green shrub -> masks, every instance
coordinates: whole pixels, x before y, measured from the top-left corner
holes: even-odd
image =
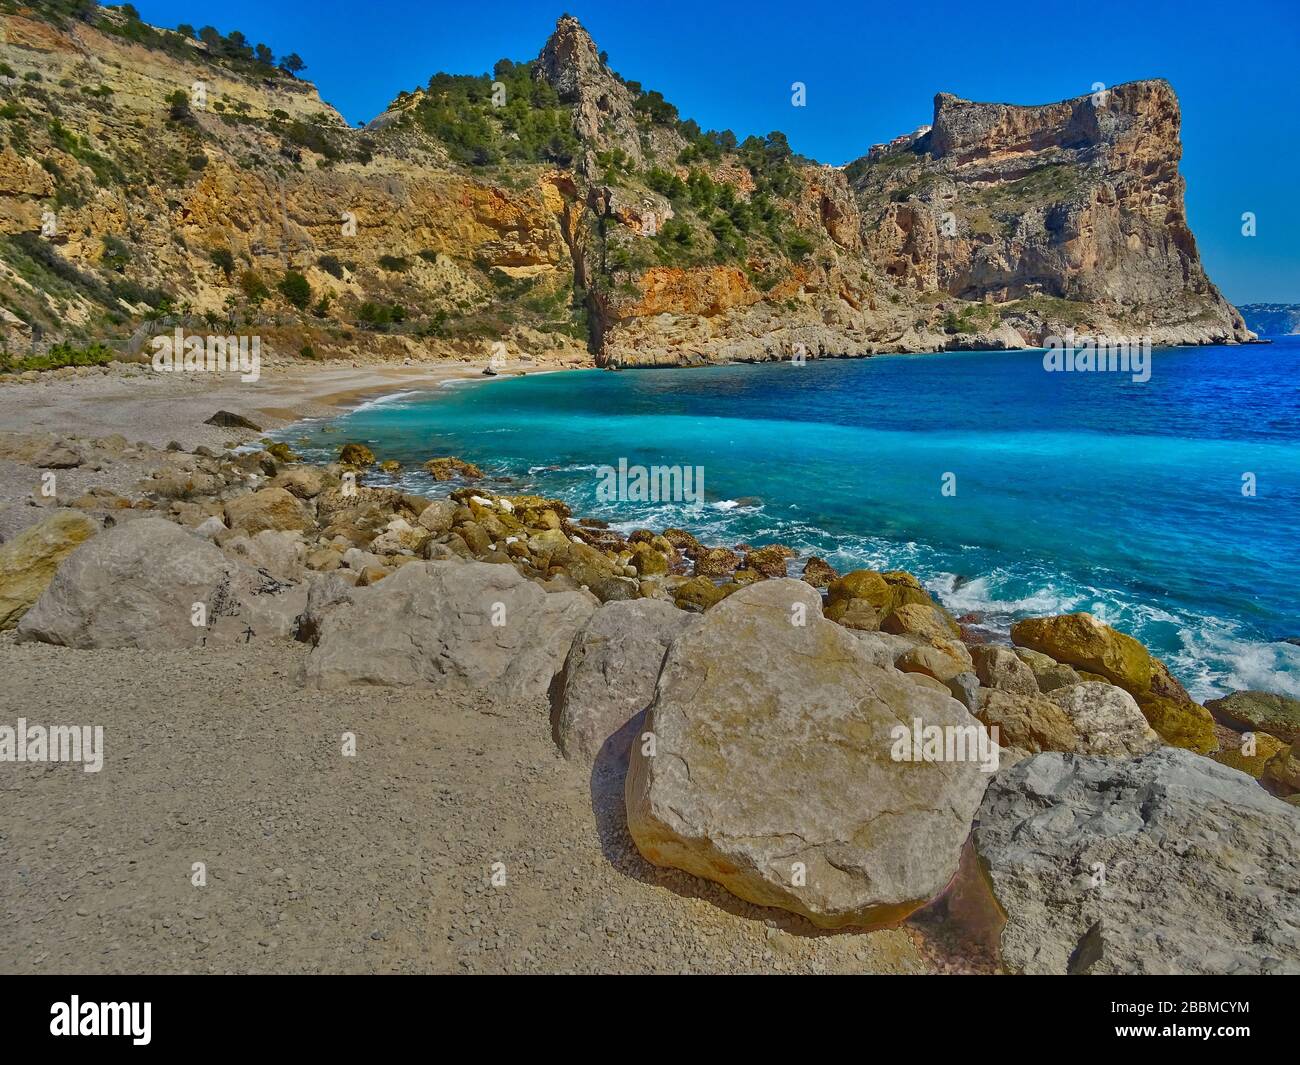
[[[209,250],[209,258],[217,267],[221,269],[227,280],[231,279],[234,269],[234,256],[227,247],[216,247]]]
[[[16,359],[0,354],[0,371],[18,373],[29,370],[46,371],[72,366],[96,366],[108,364],[117,357],[117,352],[96,341],[85,348],[78,348],[68,343],[62,343],[54,346],[45,354]]]
[[[287,270],[277,287],[280,292],[291,305],[300,310],[305,310],[310,303],[312,294],[310,284],[302,274],[292,270]]]
[[[258,273],[253,270],[245,270],[240,277],[240,287],[244,295],[250,302],[257,303],[270,297],[270,291]]]
[[[344,266],[335,255],[328,253],[319,257],[316,264],[327,273],[339,280],[342,280],[344,276]]]

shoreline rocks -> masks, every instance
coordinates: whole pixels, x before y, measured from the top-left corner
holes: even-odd
[[[1119,760],[1054,753],[1038,754],[996,775],[978,812],[974,838],[982,870],[1007,922],[1000,936],[1003,960],[1013,972],[1033,974],[1100,973],[1157,974],[1300,974],[1300,811],[1265,793],[1248,776],[1185,750],[1165,746],[1140,758]]]
[[[1170,744],[1208,754],[1219,746],[1209,711],[1194,702],[1164,664],[1149,653],[1139,641],[1096,620],[1090,613],[1075,614],[1019,620],[1012,626],[1011,637],[1014,644],[1050,656],[1053,660],[1101,677],[1131,694],[1153,728]]]
[[[1171,752],[1160,744],[1181,736],[1215,752],[1171,774],[1203,803],[1210,832],[1195,833],[1181,797],[1170,821],[1203,852],[1201,878],[1176,850],[1165,880],[1151,876],[1117,908],[1078,927],[1069,899],[1011,869],[996,887],[1016,927],[1063,926],[1068,944],[1029,960],[1016,953],[1017,932],[1008,933],[1009,964],[1059,971],[1142,971],[1148,917],[1131,913],[1142,893],[1194,910],[1198,891],[1219,891],[1230,870],[1250,879],[1261,839],[1253,824],[1300,800],[1300,757],[1285,735],[1293,700],[1247,691],[1215,700],[1207,745],[1204,711],[1140,643],[1084,615],[1025,620],[1012,633],[1030,647],[971,641],[911,573],[805,567],[804,580],[783,577],[791,551],[781,545],[709,547],[683,529],[620,531],[574,518],[563,502],[463,486],[436,500],[348,483],[344,467],[289,464],[266,452],[221,455],[141,450],[159,469],[140,483],[141,499],[92,488],[45,519],[86,529],[18,625],[18,638],[81,647],[190,647],[206,641],[296,637],[312,645],[301,680],[312,689],[360,685],[479,688],[514,699],[551,700],[553,738],[567,759],[588,765],[605,790],[622,786],[629,831],[645,858],[717,882],[743,900],[790,910],[827,929],[892,925],[946,891],[972,824],[994,833],[998,817],[975,815],[991,776],[974,763],[894,761],[889,740],[900,723],[1000,732],[998,788],[1024,765],[1049,756],[1100,765],[1083,784],[1066,774],[1041,824],[1084,817],[1102,824],[1145,788],[1161,810],[1167,773],[1125,768]],[[1204,933],[1212,964],[1245,965],[1222,939],[1263,919],[1260,899],[1242,887],[1244,917],[1225,917],[1216,902]],[[1261,955],[1267,971],[1290,971],[1285,935]],[[1119,809],[1088,813],[1091,792],[1120,795]],[[1246,860],[1229,823],[1246,807]],[[1038,870],[1059,878],[1065,861],[1054,849]],[[68,441],[90,465],[101,461],[98,445]],[[1082,836],[1043,843],[1076,858]],[[1202,934],[1184,914],[1172,923],[1182,940]],[[0,545],[0,558],[40,527]],[[986,847],[993,871],[1004,860]]]

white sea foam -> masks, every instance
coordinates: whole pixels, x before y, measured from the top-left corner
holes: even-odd
[[[1183,677],[1190,693],[1198,699],[1212,698],[1233,690],[1267,690],[1300,699],[1300,647],[1280,642],[1265,642],[1244,638],[1235,627],[1216,619],[1207,623],[1183,628],[1178,631],[1183,648],[1172,657],[1170,667]]]
[[[406,390],[398,392],[385,394],[366,401],[354,408],[353,413],[394,404],[413,396],[421,395],[421,390]]]

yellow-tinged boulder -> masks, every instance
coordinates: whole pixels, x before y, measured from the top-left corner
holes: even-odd
[[[1049,617],[1025,619],[1012,625],[1011,636],[1014,643],[1048,655],[1055,660],[1102,676],[1135,695],[1151,690],[1153,658],[1139,641],[1100,622],[1087,612]]]
[[[360,467],[366,467],[375,464],[376,457],[371,449],[365,444],[354,442],[343,445],[340,451],[339,460],[343,464]]]
[[[1271,760],[1279,754],[1288,750],[1288,745],[1281,740],[1266,733],[1256,732],[1243,735],[1239,744],[1213,753],[1210,757],[1223,764],[1246,773],[1257,779],[1263,777]]]
[[[1296,740],[1291,746],[1280,751],[1270,759],[1261,778],[1261,780],[1278,793],[1285,796],[1300,792],[1300,740]]]
[[[885,572],[864,569],[853,571],[831,582],[828,587],[826,617],[832,620],[839,620],[852,600],[864,600],[872,605],[883,619],[898,608],[906,604],[935,605],[930,595],[913,575],[904,571],[891,571]]]
[[[676,587],[673,592],[675,603],[679,608],[703,611],[726,598],[729,592],[717,586],[708,577],[694,577]]]
[[[76,510],[60,510],[37,524],[26,529],[0,547],[0,630],[12,629],[48,586],[61,562],[78,546],[98,531],[97,524],[85,515]]]
[[[952,640],[960,637],[960,630],[946,612],[935,606],[921,603],[906,603],[891,611],[884,619],[880,626],[883,631],[894,634],[916,635],[928,639]]]
[[[1142,713],[1150,724],[1166,743],[1172,746],[1185,748],[1201,754],[1207,754],[1215,750],[1219,745],[1212,718],[1204,708],[1192,702],[1183,703],[1160,696],[1148,695],[1135,696]]]
[[[285,489],[277,487],[268,487],[236,498],[227,503],[225,509],[226,524],[232,529],[242,530],[250,535],[268,529],[278,531],[301,531],[312,527],[314,522],[311,514],[295,496]]]
[[[1104,624],[1087,612],[1018,621],[1011,629],[1013,643],[1050,656],[1053,660],[1075,667],[1084,679],[1092,673],[1132,694],[1151,726],[1168,744],[1206,754],[1218,747],[1211,713],[1195,702],[1159,659],[1155,658],[1139,641]]]
[[[956,640],[935,639],[929,644],[921,644],[905,652],[895,660],[895,667],[905,673],[923,673],[945,684],[960,673],[973,672],[973,662],[970,654],[964,645]]]

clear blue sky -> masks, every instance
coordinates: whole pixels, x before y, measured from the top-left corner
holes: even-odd
[[[182,22],[239,31],[279,53],[299,52],[324,97],[353,122],[371,119],[401,90],[423,85],[433,72],[483,73],[499,58],[533,59],[564,10],[580,18],[620,74],[657,90],[705,128],[731,128],[740,136],[783,129],[795,150],[824,162],[845,163],[880,142],[931,120],[933,94],[945,90],[971,99],[1033,104],[1082,95],[1097,81],[1110,85],[1156,75],[1170,80],[1182,102],[1184,160],[1189,216],[1210,275],[1233,302],[1300,301],[1300,219],[1295,202],[1300,155],[1296,78],[1300,68],[1300,6],[1293,0],[1087,2],[918,0],[901,4],[829,2],[825,0],[652,0],[419,0],[135,0],[146,21],[170,27]],[[807,84],[807,107],[791,107],[790,86],[795,80]],[[1241,236],[1241,215],[1248,210],[1257,214],[1258,236]]]

